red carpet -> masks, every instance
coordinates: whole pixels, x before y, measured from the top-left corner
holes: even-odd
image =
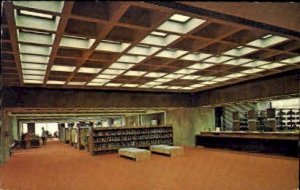
[[[184,157],[172,158],[159,155],[152,155],[151,161],[146,161],[136,162],[125,158],[121,158],[115,153],[95,156],[91,156],[88,152],[76,149],[60,142],[51,142],[45,147],[34,149],[17,151],[7,163],[0,167],[0,189],[17,190],[201,190],[205,189],[214,190],[224,189],[237,190],[252,190],[256,189],[261,190],[267,189],[274,190],[296,190],[299,185],[299,163],[298,159],[276,156],[269,156],[258,154],[252,154],[229,151],[216,150],[201,148],[186,148]]]

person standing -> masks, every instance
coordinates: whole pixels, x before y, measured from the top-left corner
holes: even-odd
[[[45,128],[42,128],[42,132],[41,136],[43,145],[46,145],[46,141],[47,135],[45,130],[43,129]]]

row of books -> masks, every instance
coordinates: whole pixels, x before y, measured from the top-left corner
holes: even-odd
[[[93,150],[95,151],[99,151],[111,149],[115,149],[127,147],[148,147],[152,145],[163,144],[164,144],[172,145],[172,139],[155,139],[151,140],[139,141],[119,142],[106,143],[100,144],[95,144]]]
[[[113,130],[94,130],[93,133],[94,136],[113,136],[130,135],[137,135],[148,134],[165,133],[172,133],[172,128],[156,128],[152,129],[145,129],[139,130],[135,129],[131,129]]]
[[[169,133],[164,133],[166,134],[152,134],[148,135],[130,136],[118,136],[100,137],[94,137],[94,141],[95,143],[100,142],[111,142],[120,141],[137,140],[155,139],[166,138],[172,138],[173,136],[173,135]]]

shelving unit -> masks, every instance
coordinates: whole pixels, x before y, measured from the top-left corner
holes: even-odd
[[[133,147],[149,147],[152,145],[162,144],[173,145],[173,130],[172,126],[157,126],[153,127],[131,127],[97,128],[92,128],[89,135],[89,142],[90,154],[94,154],[98,152],[116,150],[120,148]]]
[[[280,130],[292,130],[299,129],[300,127],[300,109],[280,109],[276,111],[276,119],[277,129]]]

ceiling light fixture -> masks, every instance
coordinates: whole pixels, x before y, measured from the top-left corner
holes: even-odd
[[[41,13],[35,12],[24,10],[20,10],[20,14],[28,16],[41,17],[39,18],[53,19],[54,17],[53,15]]]

